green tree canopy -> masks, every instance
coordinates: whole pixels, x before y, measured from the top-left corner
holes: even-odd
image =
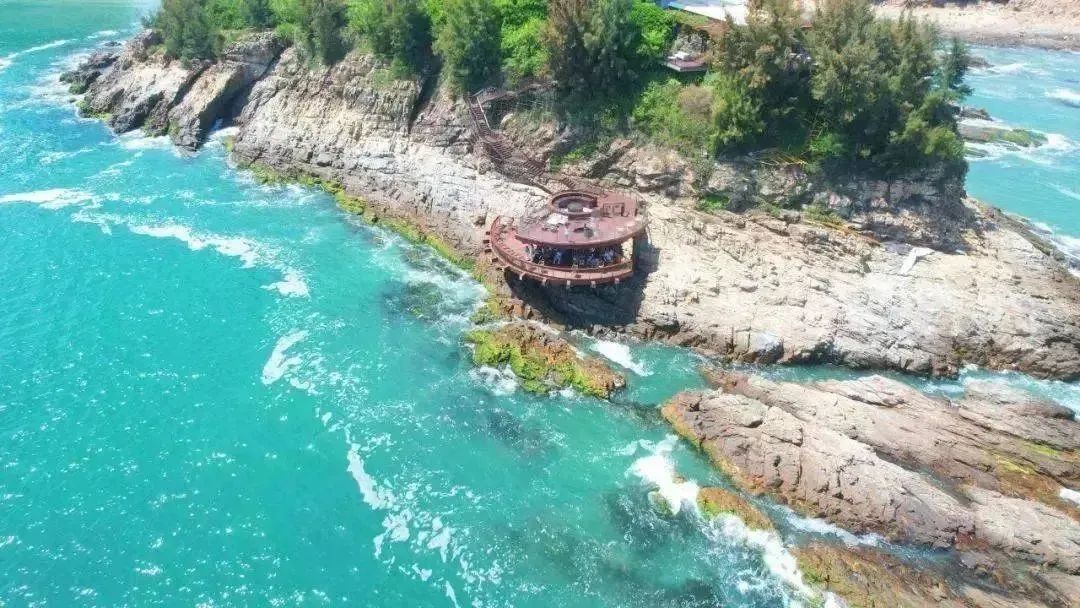
[[[343,0],[297,0],[297,28],[298,40],[307,55],[315,61],[329,66],[341,59],[348,49],[342,37],[342,29],[346,21],[346,8]]]
[[[432,41],[431,22],[420,0],[355,0],[348,5],[349,24],[352,29],[369,42],[374,53],[393,62],[411,72],[419,72],[430,58]]]
[[[647,19],[651,11],[638,11],[641,21],[649,24],[651,39],[643,38],[641,26],[634,18],[635,0],[551,0],[547,26],[543,34],[543,40],[548,52],[550,73],[564,94],[580,97],[597,98],[615,98],[632,90],[639,81],[643,73],[652,67],[661,46],[660,36],[653,20]]]
[[[444,62],[443,69],[451,85],[457,90],[463,92],[473,92],[496,79],[500,66],[500,34],[501,24],[494,6],[490,0],[446,0],[443,7],[442,22],[439,26],[434,47],[436,52]]]
[[[212,58],[216,54],[218,45],[218,34],[207,12],[205,0],[164,0],[160,11],[153,21],[153,26],[161,32],[167,55],[187,61]]]

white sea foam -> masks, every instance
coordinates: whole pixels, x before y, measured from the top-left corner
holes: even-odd
[[[73,157],[92,151],[92,148],[82,148],[74,151],[55,151],[43,153],[38,157],[40,163],[44,165],[53,164],[64,159]]]
[[[199,235],[187,226],[175,224],[143,225],[138,224],[128,226],[133,233],[158,238],[172,238],[182,241],[193,251],[198,251],[210,247],[223,255],[239,258],[245,268],[253,267],[259,261],[260,257],[253,242],[241,237],[226,237],[215,235]]]
[[[452,586],[449,581],[445,581],[445,594],[455,608],[460,608],[455,592]]]
[[[679,513],[684,507],[695,508],[699,487],[694,481],[679,481],[670,455],[677,441],[675,435],[670,435],[662,441],[652,446],[652,454],[637,459],[632,465],[629,472],[655,487],[673,513]]]
[[[1057,184],[1052,184],[1053,188],[1062,194],[1070,198],[1080,201],[1080,193],[1073,190]]]
[[[1023,71],[1027,68],[1027,64],[1022,62],[1015,62],[1013,63],[990,66],[981,69],[987,72],[998,74],[1015,74]]]
[[[164,150],[171,150],[180,155],[179,149],[175,146],[173,146],[168,136],[148,136],[139,131],[133,131],[118,136],[115,141],[123,148],[127,150],[149,150],[153,149]]]
[[[306,297],[311,294],[302,272],[282,262],[282,253],[272,247],[244,237],[223,235],[197,231],[185,225],[170,222],[158,223],[149,223],[121,215],[100,213],[84,213],[80,211],[71,216],[74,221],[97,224],[105,233],[111,233],[111,224],[126,226],[132,233],[155,238],[179,240],[194,252],[210,248],[222,255],[239,259],[243,268],[263,267],[274,269],[281,273],[282,279],[262,287],[275,292],[287,297]],[[104,195],[108,198],[114,195]]]
[[[387,509],[395,504],[394,494],[390,490],[380,488],[375,479],[365,471],[362,459],[359,454],[358,445],[352,444],[347,454],[348,465],[347,470],[356,482],[364,502],[374,509]]]
[[[803,517],[786,507],[782,507],[778,509],[785,513],[787,521],[791,526],[804,532],[820,535],[826,535],[835,537],[849,546],[864,545],[880,545],[883,541],[882,537],[871,533],[860,535],[854,534],[840,527],[821,519]]]
[[[1080,108],[1080,92],[1064,88],[1058,88],[1046,93],[1047,97],[1048,97],[1071,107]]]
[[[86,37],[89,39],[98,39],[106,37],[113,37],[117,36],[121,33],[116,30],[102,30],[92,34]]]
[[[234,126],[232,127],[228,127],[217,129],[211,132],[208,138],[213,141],[221,141],[228,137],[236,136],[239,132],[239,128]]]
[[[136,567],[135,570],[136,573],[147,576],[156,576],[161,575],[163,571],[161,567],[155,564],[151,564],[143,567]]]
[[[631,371],[639,376],[649,376],[651,373],[644,364],[638,361],[634,360],[630,347],[624,344],[605,340],[596,340],[590,346],[591,349],[613,362],[626,369]]]
[[[1062,156],[1070,153],[1077,149],[1078,144],[1062,134],[1039,132],[1047,138],[1043,144],[1031,147],[1025,147],[1007,142],[964,142],[969,153],[968,157],[971,162],[982,162],[995,161],[1006,157],[1022,159],[1035,164],[1047,166],[1054,165]]]
[[[62,39],[35,46],[10,54],[9,57],[16,56],[20,56],[66,45],[72,42],[70,39]]]
[[[287,355],[288,350],[307,336],[307,332],[300,330],[291,333],[278,339],[269,358],[264,365],[262,372],[262,383],[268,386],[281,379],[289,370],[298,366],[301,362],[300,357]]]
[[[750,528],[738,517],[728,514],[720,514],[706,528],[710,534],[719,536],[729,541],[741,542],[760,551],[767,569],[778,579],[804,597],[813,596],[813,590],[806,584],[798,567],[796,559],[787,549],[778,535],[774,532]]]
[[[264,286],[264,289],[275,290],[283,296],[294,297],[309,297],[309,289],[302,275],[297,271],[293,269],[285,270],[283,280]]]
[[[88,192],[80,190],[64,188],[53,188],[44,190],[0,195],[0,204],[11,203],[25,203],[36,204],[47,209],[57,209],[69,206],[95,201],[96,197]]]
[[[513,372],[508,368],[499,369],[487,366],[475,367],[469,371],[469,375],[473,380],[482,385],[497,396],[504,396],[512,394],[517,390],[518,382]]]
[[[62,39],[14,52],[0,58],[0,71],[1,71],[12,65],[15,59],[24,55],[54,48],[68,44],[72,40]]]
[[[760,551],[763,561],[770,572],[788,587],[804,597],[813,597],[814,591],[804,582],[795,557],[787,550],[778,534],[774,532],[749,528],[742,519],[732,514],[722,514],[704,523],[704,531],[717,542],[739,542]],[[670,455],[678,439],[673,434],[658,443],[641,442],[637,444],[652,453],[636,460],[628,471],[656,488],[666,501],[672,512],[677,513],[683,508],[690,508],[702,518],[700,510],[697,505],[698,484],[688,480],[683,481],[678,478]]]
[[[1068,488],[1062,487],[1058,495],[1063,499],[1074,503],[1080,506],[1080,491],[1073,490]]]

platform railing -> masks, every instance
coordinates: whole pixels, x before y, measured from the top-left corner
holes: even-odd
[[[491,249],[504,266],[523,277],[528,276],[545,282],[550,281],[556,284],[595,284],[620,281],[633,275],[633,259],[627,259],[614,264],[598,267],[557,267],[539,264],[518,257],[506,241],[513,236],[513,220],[506,221],[501,215],[495,219],[489,232]]]

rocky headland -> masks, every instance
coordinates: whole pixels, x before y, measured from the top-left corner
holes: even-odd
[[[122,47],[106,47],[63,78],[82,94],[80,112],[100,117],[118,132],[141,128],[190,150],[199,147],[216,124],[237,127],[227,146],[234,161],[265,176],[310,180],[331,190],[346,209],[410,231],[483,276],[516,316],[605,334],[622,332],[694,348],[729,362],[830,364],[949,376],[967,364],[1068,380],[1080,378],[1080,282],[1051,247],[1016,220],[964,196],[963,175],[935,170],[886,181],[859,176],[825,178],[794,165],[739,158],[704,163],[631,139],[614,139],[588,155],[566,154],[580,146],[581,134],[512,109],[502,114],[499,127],[526,153],[541,160],[564,159],[561,170],[573,179],[628,193],[647,203],[651,222],[637,277],[617,287],[546,290],[494,272],[484,253],[484,233],[496,215],[521,216],[544,200],[541,184],[511,178],[475,148],[466,103],[450,95],[436,79],[401,80],[373,57],[355,51],[331,68],[313,68],[269,33],[247,36],[230,47],[220,61],[185,64],[164,57],[155,34],[146,31]],[[924,571],[871,547],[803,546],[796,553],[810,582],[842,594],[851,605],[1074,606],[1080,594],[1080,511],[1062,498],[1062,489],[1080,487],[1080,426],[1066,410],[993,384],[975,384],[956,401],[927,396],[901,383],[881,378],[800,385],[720,372],[713,392],[680,394],[662,413],[684,437],[703,448],[742,491],[768,494],[800,511],[851,529],[946,553],[950,571]],[[477,363],[514,368],[538,393],[567,385],[601,397],[620,387],[623,379],[532,324],[487,325],[469,336]],[[710,488],[698,497],[700,510],[711,515],[734,513],[759,529],[771,529],[769,518],[737,494]]]
[[[616,288],[544,290],[510,280],[511,294],[527,303],[524,313],[557,323],[602,332],[621,331],[695,348],[730,360],[767,363],[827,363],[928,374],[951,374],[967,363],[1064,379],[1080,378],[1080,282],[1056,259],[1052,248],[1011,219],[964,196],[961,175],[926,173],[888,181],[857,177],[827,180],[792,166],[778,166],[739,158],[700,166],[667,149],[617,139],[590,157],[565,165],[563,170],[600,186],[626,191],[650,204],[649,246],[642,256],[640,277]],[[168,134],[180,147],[197,148],[217,121],[239,127],[230,151],[237,163],[285,176],[313,178],[362,203],[368,216],[403,221],[484,267],[483,238],[487,226],[498,215],[519,216],[540,203],[544,194],[536,185],[509,180],[490,160],[475,151],[465,102],[451,97],[435,80],[400,81],[373,57],[355,52],[331,68],[313,68],[267,33],[244,38],[226,52],[223,60],[185,65],[162,56],[153,33],[146,32],[119,49],[106,49],[65,78],[85,90],[81,111],[102,117],[118,132],[142,128],[153,134]],[[508,135],[539,159],[573,146],[576,134],[511,114],[502,121]],[[705,197],[724,202],[720,209],[699,210]]]

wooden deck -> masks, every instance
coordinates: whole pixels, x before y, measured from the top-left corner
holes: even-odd
[[[489,231],[489,239],[488,243],[497,263],[505,269],[518,275],[522,279],[528,277],[547,285],[563,286],[588,285],[595,287],[600,284],[618,283],[632,276],[634,272],[633,261],[628,259],[606,266],[594,268],[552,266],[534,263],[526,251],[526,242],[519,239],[513,221],[499,216],[494,221]]]
[[[624,242],[643,232],[647,225],[647,216],[640,210],[633,199],[616,193],[603,192],[598,195],[580,191],[562,191],[549,198],[545,213],[538,216],[518,221],[515,226],[516,237],[523,242],[567,249],[597,248],[614,245]],[[566,201],[584,202],[575,208],[566,207]]]

